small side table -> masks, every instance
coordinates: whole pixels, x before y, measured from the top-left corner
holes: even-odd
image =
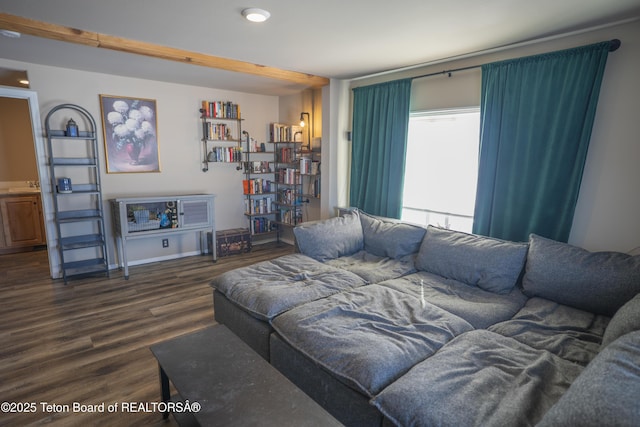
[[[170,398],[170,380],[178,392],[180,401],[188,401],[192,407],[195,401],[200,405],[199,411],[174,414],[179,424],[196,422],[203,426],[215,425],[228,426],[338,426],[342,425],[319,405],[305,394],[223,325],[217,325],[153,345],[151,349],[159,364],[162,402],[168,402]]]

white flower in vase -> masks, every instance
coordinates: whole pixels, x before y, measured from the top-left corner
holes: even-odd
[[[126,102],[121,100],[118,100],[113,103],[113,109],[123,115],[125,115],[128,110],[129,110],[129,106]]]

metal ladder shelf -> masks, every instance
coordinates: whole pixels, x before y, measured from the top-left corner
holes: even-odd
[[[52,188],[57,239],[57,248],[60,257],[62,276],[66,285],[69,278],[98,274],[109,274],[108,253],[106,245],[103,206],[100,179],[96,125],[94,118],[86,109],[74,104],[62,104],[53,108],[46,116],[45,125],[48,148],[49,164]],[[67,131],[56,129],[63,126],[70,117],[78,123],[78,127],[87,130],[79,130],[73,135],[67,135]],[[71,192],[59,192],[58,183],[60,178],[71,178]]]

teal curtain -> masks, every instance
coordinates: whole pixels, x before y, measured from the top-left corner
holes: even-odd
[[[400,219],[402,208],[402,199],[409,116],[411,79],[403,79],[386,83],[354,88],[352,139],[351,179],[350,184],[350,205],[371,214]]]
[[[611,42],[597,44],[530,57],[488,64],[482,66],[481,117],[479,167],[473,232],[514,241],[526,241],[531,232],[566,243],[569,236],[579,191],[602,79]]]

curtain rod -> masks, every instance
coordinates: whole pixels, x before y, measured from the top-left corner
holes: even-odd
[[[451,73],[456,72],[472,69],[479,68],[483,65],[472,65],[474,66],[469,66],[447,70],[420,75],[411,78],[411,80],[439,75],[449,74],[447,75],[451,78]],[[613,52],[617,50],[621,45],[621,41],[618,39],[611,39],[610,42],[609,52]]]
[[[640,15],[625,19],[569,32],[511,44],[449,57],[413,65],[400,68],[383,71],[371,74],[354,77],[348,80],[354,82],[387,75],[419,69],[443,63],[447,63],[459,60],[471,58],[478,56],[526,46],[533,44],[541,43],[579,35],[586,33],[597,31],[637,21],[640,19]]]

